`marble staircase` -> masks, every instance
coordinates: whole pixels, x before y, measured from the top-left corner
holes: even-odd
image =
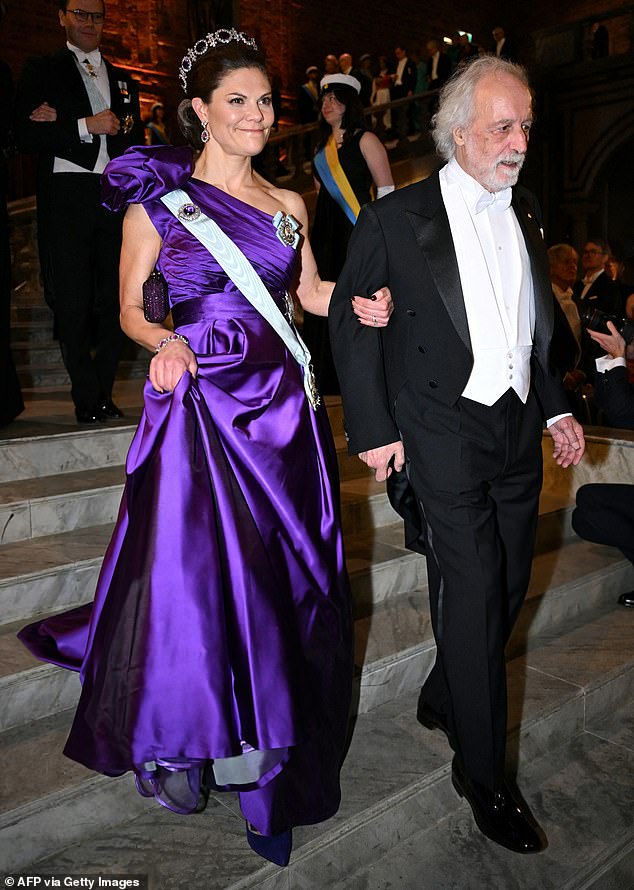
[[[356,721],[342,776],[343,802],[338,816],[323,825],[296,830],[292,862],[285,871],[263,863],[246,846],[242,821],[233,795],[213,795],[204,814],[181,818],[137,796],[129,776],[112,779],[90,773],[61,754],[78,691],[77,675],[36,661],[16,642],[15,631],[30,619],[90,601],[123,484],[123,464],[134,427],[126,420],[93,430],[79,430],[71,423],[17,423],[0,443],[0,743],[4,766],[0,798],[0,871],[17,873],[149,875],[151,889],[178,887],[211,890],[330,888],[356,890],[395,887],[436,890],[510,890],[533,887],[573,890],[634,887],[634,705],[634,617],[615,604],[619,593],[634,587],[634,571],[618,552],[576,540],[569,526],[574,487],[592,475],[591,467],[566,475],[549,467],[540,509],[538,544],[527,604],[509,647],[510,764],[551,841],[547,851],[536,857],[517,857],[488,842],[473,827],[470,811],[450,787],[450,750],[441,734],[426,731],[414,720],[416,692],[434,659],[424,560],[403,548],[402,529],[380,486],[345,452],[339,404],[330,399],[329,411],[338,447],[348,565],[353,588],[356,646]],[[598,430],[591,441],[592,467],[617,465],[634,478],[634,441],[609,439]]]
[[[45,302],[40,277],[37,251],[35,199],[31,198],[13,203],[10,209],[12,254],[12,275],[14,284],[11,300],[11,348],[21,386],[26,390],[36,387],[69,386],[69,379],[63,364],[58,343],[53,334],[53,314]],[[126,339],[118,375],[126,380],[144,377],[147,371],[148,358],[140,348]]]

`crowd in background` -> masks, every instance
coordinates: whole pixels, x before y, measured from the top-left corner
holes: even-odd
[[[399,44],[392,52],[378,55],[363,52],[356,58],[349,52],[327,54],[320,65],[312,64],[306,68],[304,81],[296,91],[295,118],[299,124],[312,124],[320,121],[322,94],[320,85],[324,77],[343,73],[356,78],[360,85],[359,97],[363,108],[377,107],[376,113],[365,117],[365,126],[373,130],[388,149],[402,140],[414,141],[428,131],[437,101],[437,93],[457,68],[483,53],[491,53],[513,62],[521,61],[516,44],[499,25],[492,30],[489,45],[480,47],[467,32],[455,31],[451,38],[431,39],[419,46]],[[589,309],[599,309],[617,320],[634,319],[634,285],[624,281],[624,264],[600,238],[594,238],[578,253],[572,245],[556,245],[549,251],[553,288],[561,308],[555,352],[574,411],[585,422],[598,422],[634,428],[634,410],[631,417],[606,411],[605,399],[595,397],[615,375],[597,377],[596,361],[601,349],[587,332]],[[177,126],[162,101],[152,104],[150,117],[144,120],[145,141],[150,145],[166,145],[179,140]],[[320,132],[307,132],[304,138],[304,172],[313,173],[312,159],[319,146]],[[275,163],[273,173],[279,181],[289,177],[283,145],[272,145]],[[598,27],[592,31],[592,59],[606,55],[605,28]],[[627,380],[634,388],[634,347],[629,342],[629,328],[625,328]],[[280,78],[273,76],[272,81],[276,130],[282,110],[282,86]],[[15,382],[16,404],[2,420],[6,422],[20,412],[19,388]],[[413,96],[421,96],[417,100],[394,106],[389,104]],[[4,225],[4,245],[8,245],[8,227]],[[12,363],[6,371],[16,382]],[[8,123],[12,115],[8,112],[2,116]],[[2,302],[8,312],[8,298]],[[6,320],[1,329],[8,330]],[[8,284],[3,287],[8,297]],[[594,294],[598,287],[602,296]],[[9,349],[4,352],[10,361]]]
[[[306,68],[306,80],[297,91],[297,116],[300,124],[312,123],[319,118],[319,83],[323,76],[338,73],[348,74],[357,78],[361,85],[361,99],[364,107],[385,105],[396,100],[440,89],[458,67],[483,52],[491,52],[510,61],[518,61],[516,46],[506,36],[501,25],[493,29],[491,46],[481,47],[472,41],[470,33],[455,31],[450,41],[431,38],[422,46],[409,48],[402,44],[394,47],[393,53],[374,56],[369,52],[362,53],[356,61],[348,51],[340,54],[328,53],[324,59],[321,68],[314,63]],[[418,138],[429,122],[429,117],[435,110],[435,96],[399,108],[383,110],[371,118],[374,129],[385,135],[385,139]]]

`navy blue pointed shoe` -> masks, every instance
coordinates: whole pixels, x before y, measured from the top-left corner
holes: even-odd
[[[289,861],[292,847],[292,830],[290,829],[277,835],[267,836],[257,833],[251,829],[248,822],[246,828],[247,840],[251,849],[263,858],[281,867],[287,866]]]

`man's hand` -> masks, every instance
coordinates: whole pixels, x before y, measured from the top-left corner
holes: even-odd
[[[114,136],[120,131],[120,121],[112,111],[108,109],[86,118],[87,131],[93,135],[107,135]]]
[[[371,468],[375,470],[375,476],[377,481],[381,482],[386,480],[393,470],[390,464],[393,458],[394,469],[398,471],[402,470],[405,460],[403,442],[399,441],[364,452],[359,453],[358,457]]]
[[[585,448],[585,441],[582,427],[574,417],[567,416],[550,425],[547,431],[552,436],[554,444],[553,451],[553,457],[557,464],[565,468],[571,465],[577,465],[582,458]]]
[[[368,326],[381,327],[386,327],[394,308],[391,293],[388,287],[382,287],[367,298],[355,295],[352,299],[352,307],[361,324]]]
[[[42,104],[33,110],[29,117],[30,120],[36,122],[54,122],[57,118],[57,111],[46,102],[43,102]]]
[[[608,321],[607,326],[610,334],[601,333],[588,328],[587,331],[591,338],[596,342],[613,358],[620,357],[625,357],[626,349],[625,339],[619,334],[613,322]]]

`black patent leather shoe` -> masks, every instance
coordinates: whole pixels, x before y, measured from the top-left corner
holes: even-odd
[[[75,413],[78,424],[96,424],[107,420],[100,407],[95,406],[76,406]]]
[[[537,831],[537,824],[525,804],[522,808],[513,797],[505,782],[498,790],[493,791],[482,785],[469,779],[458,762],[458,757],[454,757],[452,768],[452,783],[459,796],[465,798],[471,807],[476,824],[481,832],[496,843],[514,852],[525,854],[540,852],[547,844]]]
[[[630,608],[634,608],[634,591],[622,594],[618,598],[618,604]]]
[[[419,699],[417,709],[417,721],[426,728],[432,731],[436,729],[441,730],[446,736],[449,743],[454,751],[456,747],[453,735],[449,729],[444,716],[437,712],[421,699]]]
[[[97,410],[103,415],[105,419],[116,419],[123,418],[124,414],[112,400],[111,398],[107,398],[100,403]]]

